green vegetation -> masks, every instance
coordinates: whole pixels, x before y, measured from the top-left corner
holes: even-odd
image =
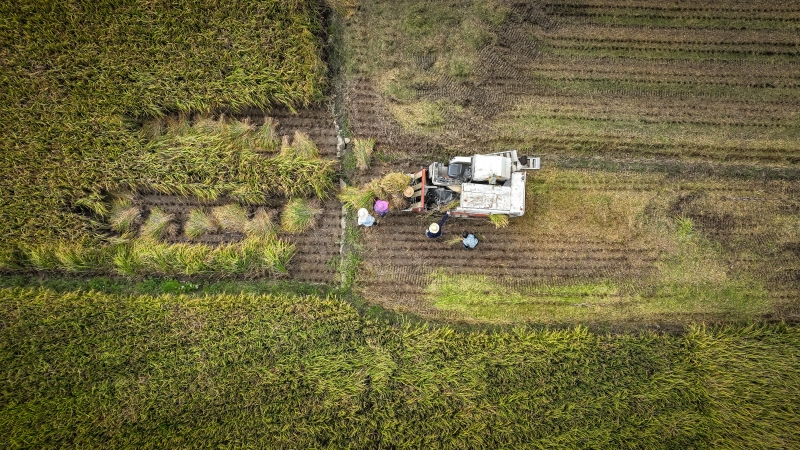
[[[13,262],[17,268],[74,273],[115,274],[140,277],[145,276],[203,276],[216,278],[233,277],[250,277],[276,275],[285,275],[288,270],[288,264],[296,252],[293,244],[276,238],[274,234],[266,235],[255,234],[237,243],[224,244],[213,247],[203,244],[191,244],[187,243],[169,244],[146,238],[100,246],[84,241],[73,243],[44,244],[27,248],[21,256],[16,256]]]
[[[93,227],[73,207],[79,199],[129,186],[166,184],[168,190],[206,192],[197,184],[205,180],[162,178],[166,176],[187,176],[171,165],[159,174],[148,173],[155,148],[160,146],[135,132],[144,121],[176,112],[189,113],[281,105],[297,108],[320,99],[325,85],[325,68],[317,35],[321,25],[320,12],[316,2],[267,0],[256,4],[245,0],[213,4],[183,1],[160,4],[127,0],[81,2],[27,0],[0,4],[0,71],[4,76],[0,93],[0,150],[0,176],[3,201],[0,225],[0,246],[13,252],[12,246],[54,239],[77,239],[90,233]],[[245,169],[218,158],[196,167],[207,167],[228,184],[236,181],[227,171]],[[306,190],[302,180],[297,180],[288,161],[273,160],[270,171]],[[200,151],[196,158],[170,154],[192,167],[208,157]],[[255,185],[229,187],[245,201]]]
[[[149,142],[146,147],[147,153],[134,163],[142,172],[142,176],[128,183],[133,187],[145,187],[164,193],[191,196],[206,200],[216,199],[223,195],[229,195],[243,203],[254,204],[263,203],[268,194],[291,196],[315,195],[323,198],[333,186],[333,161],[320,159],[313,142],[305,138],[296,138],[289,151],[266,158],[258,152],[264,150],[261,135],[257,129],[248,123],[222,117],[216,120],[204,118],[191,122],[184,118],[179,118],[168,124],[163,135]]]
[[[281,151],[284,155],[291,156],[295,155],[303,158],[312,159],[319,157],[319,151],[316,145],[306,134],[296,130],[294,136],[291,146],[282,145]]]
[[[800,444],[800,420],[794,412],[795,393],[800,386],[800,331],[785,325],[762,326],[692,327],[681,335],[602,336],[580,328],[558,331],[505,330],[488,333],[422,325],[391,326],[363,318],[340,298],[285,294],[149,295],[120,296],[92,291],[58,293],[47,289],[0,289],[0,379],[6,388],[0,394],[0,422],[5,423],[2,440],[6,447],[76,445],[82,447],[224,446],[233,440],[257,447],[304,448],[322,447],[455,447],[640,448],[736,447],[757,448],[794,447]],[[187,285],[162,281],[160,289],[180,291]]]

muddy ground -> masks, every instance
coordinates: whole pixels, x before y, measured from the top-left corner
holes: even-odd
[[[654,217],[686,217],[725,254],[723,263],[733,278],[741,275],[765,281],[772,299],[783,305],[774,317],[785,317],[786,306],[800,295],[800,256],[796,243],[800,150],[795,140],[800,122],[800,40],[796,31],[800,18],[800,6],[795,2],[763,9],[746,3],[717,1],[701,7],[680,2],[571,1],[566,3],[502,1],[454,1],[448,6],[405,0],[387,9],[385,2],[365,1],[345,25],[353,65],[344,84],[348,130],[354,136],[375,138],[378,159],[368,171],[354,177],[361,182],[391,171],[415,171],[435,160],[507,148],[543,157],[543,165],[598,173],[667,173],[669,202],[655,206]],[[640,280],[652,275],[666,247],[640,241],[605,240],[590,236],[535,235],[519,225],[497,230],[486,220],[450,219],[438,241],[427,239],[423,232],[432,219],[397,212],[364,233],[364,265],[359,277],[366,299],[389,307],[441,317],[450,313],[433,310],[424,297],[432,272],[488,275],[514,285],[519,292],[536,283],[564,284],[574,280]],[[445,8],[484,12],[489,8],[506,15],[499,26],[477,20],[489,43],[465,57],[472,66],[460,73],[453,72],[453,54],[464,49],[452,40],[476,19]],[[633,195],[665,189],[663,183],[656,186],[623,185],[588,187],[595,194],[609,189]],[[481,236],[479,248],[470,252],[451,242],[465,229]],[[435,127],[406,118],[426,107],[433,108]],[[737,186],[760,179],[763,185]]]

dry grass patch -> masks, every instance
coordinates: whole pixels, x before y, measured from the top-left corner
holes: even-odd
[[[274,222],[274,212],[265,210],[264,208],[258,208],[255,213],[253,218],[246,223],[244,230],[248,237],[263,238],[267,238],[274,237],[276,230],[276,225]]]

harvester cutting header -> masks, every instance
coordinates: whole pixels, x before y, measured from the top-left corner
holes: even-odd
[[[421,213],[446,209],[454,216],[469,217],[484,217],[494,214],[503,214],[513,217],[521,216],[525,213],[526,171],[540,169],[540,157],[518,157],[516,149],[492,154],[477,154],[470,157],[459,156],[451,159],[447,165],[439,162],[432,163],[428,168],[409,175],[412,179],[404,194],[412,203],[406,211]]]

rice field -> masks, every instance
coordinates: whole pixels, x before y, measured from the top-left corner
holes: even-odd
[[[377,0],[185,2],[80,2],[26,0],[0,6],[0,173],[0,444],[5,448],[175,448],[198,447],[317,448],[800,448],[800,416],[794,401],[800,385],[800,254],[798,108],[800,6],[795,1],[763,6],[722,0],[704,4],[586,0],[551,2]],[[510,148],[543,158],[543,169],[529,177],[525,217],[447,221],[442,240],[430,241],[422,234],[431,219],[399,212],[408,174],[435,160]],[[354,210],[373,207],[375,197],[389,201],[392,209],[377,228],[355,228]],[[473,232],[481,242],[469,253],[460,246],[461,231]]]
[[[1,147],[0,178],[0,242],[6,253],[20,246],[56,240],[76,240],[96,232],[98,226],[87,219],[81,200],[88,196],[104,195],[120,188],[166,182],[168,190],[209,195],[214,193],[192,187],[192,182],[174,179],[176,167],[162,166],[168,173],[146,163],[154,148],[170,142],[168,136],[155,143],[147,139],[148,125],[152,120],[180,114],[235,112],[250,108],[266,110],[275,107],[303,108],[324,97],[326,67],[317,37],[322,25],[319,8],[314,2],[244,1],[227,2],[224,6],[185,1],[163,4],[135,1],[29,1],[0,4],[0,69],[4,75],[0,98]]]
[[[541,448],[791,448],[800,444],[800,426],[794,398],[800,382],[800,333],[796,327],[783,325],[690,326],[683,334],[602,335],[580,327],[558,331],[538,331],[520,328],[488,332],[409,323],[394,325],[362,315],[337,295],[174,294],[121,296],[95,290],[59,292],[45,288],[2,288],[0,294],[0,376],[4,389],[0,390],[0,440],[6,448],[78,446],[84,448],[228,446],[232,442],[260,448],[362,447],[495,448],[506,446]]]

